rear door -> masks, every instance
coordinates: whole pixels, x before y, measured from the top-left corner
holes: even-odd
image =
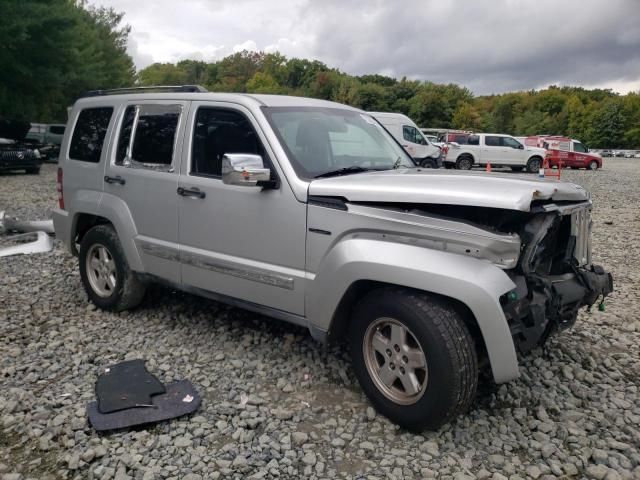
[[[480,163],[485,164],[489,162],[496,164],[501,164],[507,161],[506,149],[502,144],[502,137],[491,135],[484,135],[484,144],[481,149]]]
[[[189,105],[186,101],[141,101],[127,102],[121,109],[115,144],[105,171],[105,195],[113,195],[123,202],[103,202],[104,208],[125,208],[129,211],[113,212],[114,215],[131,214],[138,234],[134,238],[146,272],[174,282],[179,282],[177,197],[178,175],[186,117]]]

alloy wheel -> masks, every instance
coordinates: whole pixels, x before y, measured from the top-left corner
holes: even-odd
[[[365,364],[369,375],[380,392],[387,398],[395,403],[403,405],[410,405],[416,403],[424,394],[428,380],[428,371],[425,354],[415,336],[407,326],[395,319],[385,317],[376,319],[366,330],[363,340],[363,351]]]

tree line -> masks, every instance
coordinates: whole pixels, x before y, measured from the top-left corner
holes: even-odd
[[[313,97],[335,101],[371,111],[392,111],[406,114],[422,127],[448,128],[522,135],[555,134],[573,136],[593,147],[608,148],[640,148],[640,92],[620,95],[610,90],[552,86],[546,89],[507,93],[498,95],[475,96],[464,86],[393,78],[376,74],[353,76],[330,67],[319,61],[285,57],[278,53],[251,52],[242,51],[210,63],[193,60],[184,60],[175,64],[156,63],[138,72],[138,81],[143,85],[180,84],[201,84],[211,91],[286,94]]]
[[[389,77],[376,74],[358,76],[350,75],[316,60],[288,58],[279,53],[242,51],[213,62],[186,60],[175,63],[155,63],[137,72],[125,48],[130,28],[121,24],[124,15],[111,9],[90,7],[84,0],[0,0],[0,46],[0,116],[46,122],[65,121],[67,107],[82,93],[88,90],[140,85],[200,84],[211,91],[283,94],[313,97],[340,102],[371,111],[392,111],[407,114],[422,127],[450,128],[521,135],[540,134],[568,135],[581,140],[591,147],[608,148],[640,148],[640,91],[621,96],[610,90],[552,86],[546,89],[477,96],[463,86]]]

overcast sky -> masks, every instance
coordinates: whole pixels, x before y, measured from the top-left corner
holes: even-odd
[[[391,76],[462,84],[478,94],[546,87],[551,84],[609,88],[622,93],[640,90],[640,0],[418,0],[414,1],[368,0],[90,0],[94,4],[108,6],[125,13],[125,22],[132,26],[129,50],[139,70],[154,62],[174,62],[187,58],[211,61],[241,50],[279,51],[289,57],[317,59],[350,74],[380,73]]]

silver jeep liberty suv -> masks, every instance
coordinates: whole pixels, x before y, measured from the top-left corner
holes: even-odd
[[[74,104],[60,152],[58,177],[59,207],[54,213],[55,233],[79,259],[81,280],[91,301],[102,309],[116,311],[133,308],[141,302],[148,282],[155,281],[307,327],[317,340],[349,339],[354,368],[362,387],[378,411],[411,430],[436,429],[470,406],[476,392],[479,364],[486,363],[498,384],[518,377],[518,355],[544,343],[553,331],[573,325],[580,309],[612,291],[612,276],[590,262],[590,195],[579,186],[516,175],[420,169],[376,119],[357,109],[327,101],[283,96],[208,93],[198,86],[91,92]]]

